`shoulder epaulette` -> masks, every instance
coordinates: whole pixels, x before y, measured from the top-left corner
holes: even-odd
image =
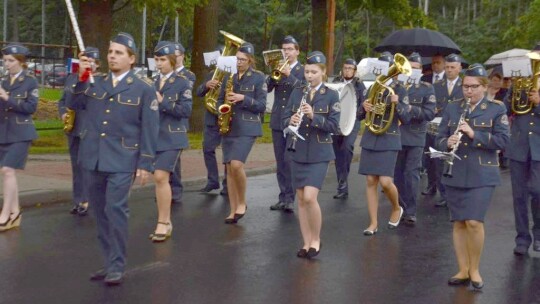
[[[465,99],[463,98],[458,99],[448,100],[448,103],[460,103],[465,101]]]
[[[494,100],[489,100],[490,102],[501,105],[505,105],[504,104],[503,102],[499,100],[493,99]]]
[[[108,74],[100,72],[99,72],[91,74],[94,76],[92,77],[104,77]]]
[[[428,87],[431,86],[432,86],[432,84],[428,82],[424,81],[420,81],[420,83]]]
[[[259,74],[264,75],[264,73],[258,70],[254,69],[252,69],[253,72]]]
[[[150,86],[153,86],[154,85],[153,81],[149,78],[145,76],[137,75],[137,78],[141,80],[145,83]]]

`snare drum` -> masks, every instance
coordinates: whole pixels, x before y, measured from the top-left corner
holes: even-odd
[[[438,135],[438,129],[442,119],[442,117],[435,117],[433,120],[427,123],[427,133],[433,135]]]

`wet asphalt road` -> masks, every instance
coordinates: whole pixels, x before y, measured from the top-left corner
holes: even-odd
[[[0,234],[0,303],[313,303],[540,303],[540,254],[531,250],[529,256],[520,258],[513,256],[514,232],[509,172],[503,172],[504,185],[498,188],[486,220],[486,242],[480,270],[486,285],[482,293],[471,292],[465,287],[453,288],[446,285],[447,279],[457,271],[451,240],[451,224],[448,220],[447,210],[433,207],[432,198],[421,198],[418,215],[419,221],[414,228],[402,225],[394,232],[380,226],[376,237],[364,237],[362,232],[369,222],[365,201],[364,178],[355,173],[358,167],[356,162],[352,168],[349,200],[341,201],[331,199],[336,186],[334,168],[330,167],[328,178],[318,199],[323,211],[322,252],[315,260],[298,259],[295,254],[302,244],[296,215],[272,211],[267,208],[276,201],[277,186],[274,174],[248,178],[248,208],[247,216],[236,226],[222,224],[229,208],[226,199],[218,195],[204,195],[187,188],[182,205],[174,205],[172,239],[162,244],[152,244],[147,237],[155,227],[156,211],[152,193],[136,190],[132,193],[128,266],[124,285],[112,288],[88,280],[88,274],[101,267],[93,216],[82,218],[68,215],[69,204],[25,210],[21,229]],[[389,203],[381,198],[378,223],[385,224],[390,214]]]

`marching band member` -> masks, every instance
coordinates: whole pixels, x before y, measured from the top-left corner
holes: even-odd
[[[237,60],[237,74],[232,75],[223,83],[218,101],[218,106],[224,104],[225,100],[231,104],[231,111],[230,132],[222,136],[223,161],[226,165],[229,203],[230,203],[230,213],[225,220],[225,224],[235,224],[245,215],[247,208],[245,196],[246,192],[246,177],[244,165],[256,138],[262,136],[262,128],[260,116],[266,110],[266,103],[267,87],[264,74],[255,69],[254,46],[250,43],[243,43],[236,54]],[[226,92],[227,82],[232,81],[233,92]]]
[[[403,214],[403,208],[399,206],[397,189],[393,182],[394,170],[398,152],[401,148],[400,134],[398,124],[398,118],[405,121],[408,114],[406,110],[409,110],[406,91],[404,87],[395,79],[389,79],[387,85],[394,89],[395,95],[390,95],[390,101],[396,104],[396,112],[389,128],[384,134],[377,135],[367,129],[363,135],[360,144],[362,148],[359,167],[359,174],[366,175],[366,193],[370,223],[363,233],[367,236],[372,236],[378,232],[378,221],[377,217],[378,205],[378,183],[382,186],[384,193],[392,205],[392,210],[388,224],[388,229],[394,229],[398,227],[401,218]],[[367,98],[360,110],[360,118],[362,119],[366,116],[366,112],[371,112],[373,106]],[[393,63],[393,56],[388,52],[383,52],[379,58],[379,60],[385,61]]]
[[[442,180],[446,188],[451,220],[453,224],[453,242],[459,269],[457,274],[449,279],[448,285],[467,285],[471,282],[474,289],[482,289],[483,281],[479,271],[479,265],[484,243],[484,219],[496,185],[500,185],[497,150],[504,149],[509,139],[508,119],[504,105],[499,101],[488,100],[485,96],[488,84],[487,73],[483,66],[479,64],[473,64],[465,72],[462,88],[465,98],[470,99],[470,107],[465,100],[450,101],[444,111],[436,140],[437,148],[442,151],[452,150],[457,146],[456,154],[460,159],[454,158],[451,171],[447,170]],[[450,177],[447,172],[452,172]],[[462,136],[458,135],[461,131]]]
[[[222,136],[221,136],[217,122],[217,116],[205,109],[204,119],[203,142],[202,144],[203,148],[204,161],[207,172],[207,184],[198,192],[206,193],[219,188],[219,177],[218,164],[216,158],[216,149],[221,144]],[[207,75],[204,82],[200,84],[196,91],[197,96],[204,98],[207,93],[219,85],[219,80],[212,78],[216,68],[215,66]],[[227,173],[225,172],[222,184],[223,188],[220,193],[222,195],[228,195],[226,177]],[[223,46],[217,49],[220,53],[223,53]]]
[[[145,82],[134,74],[132,67],[136,61],[136,45],[132,36],[126,33],[120,33],[110,41],[107,58],[110,71],[105,77],[94,77],[93,85],[79,81],[73,90],[75,96],[70,100],[66,100],[66,105],[71,108],[86,107],[86,119],[81,136],[79,159],[81,166],[87,170],[89,202],[94,210],[97,222],[98,238],[104,259],[104,267],[91,275],[90,280],[102,280],[108,285],[117,285],[122,283],[126,261],[126,251],[128,232],[128,196],[135,176],[139,177],[141,184],[145,183],[153,169],[153,163],[158,135],[159,121],[159,104],[156,97],[156,92],[151,83]],[[80,58],[79,77],[83,76],[85,70],[90,69],[89,58],[83,54]]]
[[[445,79],[434,84],[435,95],[437,99],[436,112],[436,117],[441,117],[444,110],[449,102],[463,98],[463,91],[461,88],[462,81],[459,75],[462,69],[462,61],[461,57],[455,54],[451,54],[445,57]],[[435,204],[436,207],[446,207],[446,195],[444,186],[441,182],[443,167],[443,162],[439,159],[429,159],[428,172],[428,188],[421,194],[428,195],[434,195],[438,188],[441,198]],[[428,134],[426,142],[431,146],[435,146],[436,144],[434,135]]]
[[[332,148],[332,140],[331,133],[338,133],[340,111],[339,96],[337,91],[327,88],[322,81],[326,76],[326,57],[320,51],[315,51],[308,54],[304,71],[305,79],[309,83],[308,87],[294,89],[289,99],[288,105],[283,113],[283,127],[291,125],[299,126],[298,132],[305,140],[297,139],[290,135],[287,139],[288,148],[294,145],[296,151],[291,153],[291,164],[292,180],[298,199],[299,222],[304,244],[302,248],[296,253],[299,258],[312,258],[319,254],[321,247],[320,233],[322,222],[322,216],[318,201],[318,195],[327,172],[329,162],[335,158],[334,152]]]
[[[278,198],[278,202],[270,207],[271,210],[282,210],[286,212],[294,212],[294,207],[295,191],[292,186],[290,166],[290,160],[287,155],[286,151],[287,147],[285,138],[281,127],[283,111],[286,106],[293,89],[303,84],[304,78],[304,67],[298,62],[299,50],[299,45],[295,38],[289,35],[284,38],[282,42],[282,49],[290,63],[282,69],[282,78],[277,82],[268,76],[268,93],[275,91],[274,103],[272,107],[272,112],[270,120],[270,127],[272,130],[272,140],[276,162],[276,175],[280,192]]]
[[[176,59],[175,71],[178,76],[184,77],[187,79],[191,89],[192,89],[196,79],[196,75],[184,66],[185,48],[179,43],[174,43]],[[176,163],[175,168],[172,174],[170,174],[170,178],[169,182],[171,187],[172,192],[172,196],[171,203],[180,203],[182,200],[183,186],[181,180],[181,162],[179,158]],[[188,123],[187,120],[183,123],[188,127]]]
[[[409,123],[404,123],[400,125],[402,149],[398,152],[397,161],[394,174],[395,178],[395,183],[398,190],[400,204],[404,209],[403,219],[405,223],[412,224],[416,223],[416,216],[417,196],[420,178],[420,171],[422,163],[423,152],[426,140],[427,122],[431,121],[435,115],[436,98],[433,86],[429,83],[420,80],[419,84],[413,84],[407,87],[407,93],[409,102],[408,111],[410,116]],[[417,53],[412,53],[408,59],[413,69],[422,69],[422,61],[421,56]]]
[[[78,155],[80,143],[80,134],[83,129],[83,124],[85,120],[84,115],[84,109],[72,110],[75,111],[75,119],[73,129],[67,134],[72,171],[72,178],[73,206],[69,213],[76,215],[85,216],[88,212],[88,201],[87,186],[83,168],[80,165],[78,161]],[[58,103],[58,109],[61,119],[65,122],[67,114],[66,99],[72,98],[73,89],[78,81],[78,73],[72,73],[66,79],[62,96]],[[92,47],[86,47],[84,52],[87,57],[93,59],[92,72],[95,76],[99,66],[99,49]]]
[[[512,187],[512,191],[516,234],[515,241],[516,245],[513,251],[515,255],[524,255],[528,253],[529,248],[532,242],[534,251],[540,251],[540,188],[539,190],[540,181],[540,99],[538,95],[538,91],[531,90],[528,100],[533,102],[532,110],[528,113],[519,115],[518,114],[512,115],[510,143],[506,146],[505,155],[510,161],[510,172]],[[513,88],[511,88],[506,97],[505,102],[508,108],[508,113],[511,113],[511,101],[513,93]],[[530,213],[533,222],[532,231],[532,236],[529,219]],[[536,44],[535,51],[540,51],[540,44]],[[530,199],[530,210],[528,206]]]
[[[335,155],[335,168],[338,181],[337,194],[332,197],[335,199],[346,199],[348,196],[348,178],[354,150],[354,143],[358,135],[360,128],[360,121],[357,120],[350,134],[347,136],[336,134],[333,135],[333,147]],[[357,77],[355,75],[357,68],[357,62],[353,59],[350,58],[345,60],[342,68],[341,75],[335,78],[333,82],[336,83],[352,83],[355,89],[357,105],[357,113],[364,100],[364,96],[363,93],[366,89],[362,81]]]
[[[160,73],[155,82],[157,93],[157,100],[159,104],[159,134],[154,165],[154,177],[156,185],[156,199],[158,210],[158,220],[156,228],[151,237],[152,242],[162,242],[168,239],[172,234],[171,211],[171,188],[168,179],[180,160],[181,152],[189,146],[187,134],[188,122],[192,109],[192,91],[189,81],[184,77],[173,72],[176,62],[175,48],[174,43],[166,41],[160,41],[154,51],[156,66]]]
[[[0,215],[0,231],[5,231],[20,226],[21,220],[21,212],[19,202],[16,169],[24,169],[26,162],[31,141],[38,138],[31,115],[36,112],[38,101],[38,83],[34,77],[27,75],[26,56],[30,54],[27,48],[18,44],[10,44],[2,49],[3,59],[8,75],[2,79],[0,91],[0,111],[5,114],[0,127],[0,164],[3,180],[3,206]]]

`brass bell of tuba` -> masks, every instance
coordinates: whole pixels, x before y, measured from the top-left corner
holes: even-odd
[[[220,30],[220,33],[225,36],[225,46],[221,56],[234,56],[241,45],[245,42],[244,40],[224,31]],[[204,105],[207,110],[211,113],[215,115],[219,115],[218,109],[216,109],[217,101],[220,91],[221,86],[217,86],[214,88],[207,92],[204,99]],[[230,73],[220,70],[216,67],[213,75],[211,80],[218,80],[220,84],[222,84],[226,75]]]
[[[528,95],[531,90],[538,90],[538,82],[540,74],[540,54],[536,53],[530,53],[526,55],[531,59],[532,77],[512,77],[512,85],[511,108],[512,112],[518,115],[528,114],[533,108],[534,105],[532,101],[529,100]]]
[[[400,74],[410,75],[412,71],[411,66],[407,58],[401,54],[397,53],[394,56],[394,64],[390,67],[387,75],[379,75],[371,87],[368,97],[368,102],[373,104],[372,111],[366,113],[365,121],[365,125],[370,131],[376,135],[380,135],[386,132],[392,124],[395,110],[395,104],[391,102],[387,103],[386,98],[390,95],[395,94],[393,89],[384,83],[390,79]],[[385,90],[390,93],[385,96]]]

